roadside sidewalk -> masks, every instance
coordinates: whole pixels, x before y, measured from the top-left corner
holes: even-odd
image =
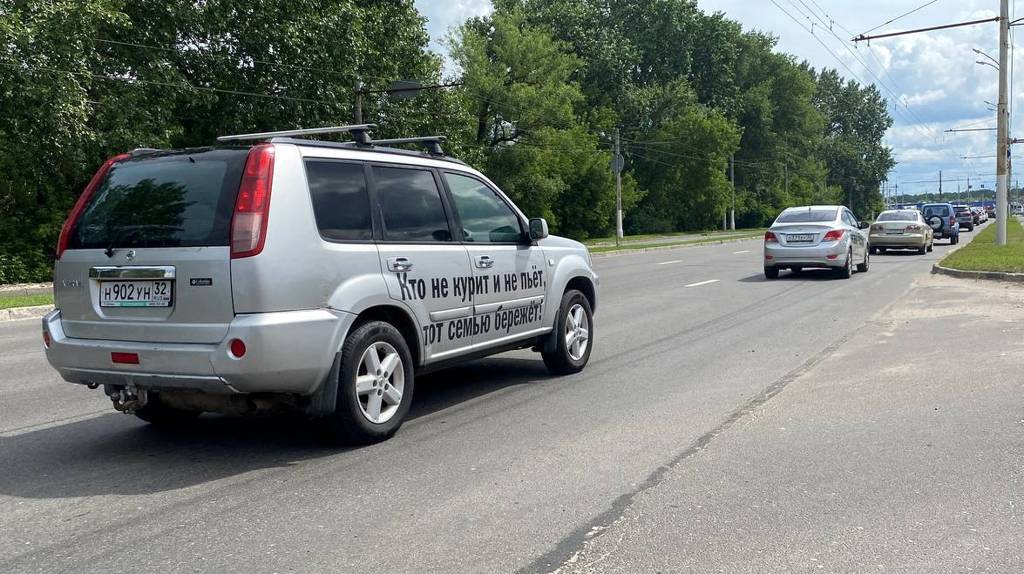
[[[1024,288],[1018,285],[981,281],[966,281],[935,275],[919,279],[914,289],[811,365],[776,383],[777,394],[756,399],[694,445],[682,445],[676,458],[639,488],[615,520],[594,526],[560,572],[967,572],[1024,572],[1024,343]]]

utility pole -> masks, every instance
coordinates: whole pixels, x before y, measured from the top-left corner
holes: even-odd
[[[942,179],[942,172],[940,169],[939,174],[939,185],[938,189],[939,193],[939,202],[941,202],[943,198]]]
[[[735,161],[734,154],[731,154],[730,159],[730,178],[732,189],[732,201],[730,217],[730,229],[735,231],[735,209],[736,199],[735,176],[734,168],[735,166]]]
[[[1009,28],[1009,17],[1008,0],[1000,0],[999,67],[999,91],[997,111],[997,191],[996,206],[997,216],[996,245],[1007,245],[1006,229],[1008,213],[1007,205],[1008,193],[1008,146],[1009,142],[1007,104],[1008,86],[1007,77],[1008,68]]]
[[[354,124],[359,125],[363,124],[362,123],[363,84],[360,80],[355,83],[355,97],[354,120]]]
[[[621,179],[622,159],[620,147],[620,131],[618,127],[615,128],[615,156],[613,160],[615,169],[616,199],[616,244],[623,238],[623,220],[621,194]]]

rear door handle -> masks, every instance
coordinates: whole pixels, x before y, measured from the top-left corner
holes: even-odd
[[[492,268],[494,264],[494,260],[490,256],[486,255],[477,256],[476,265],[478,268],[487,269]]]
[[[387,266],[389,271],[396,272],[406,272],[412,270],[414,264],[405,257],[393,257],[387,259]]]

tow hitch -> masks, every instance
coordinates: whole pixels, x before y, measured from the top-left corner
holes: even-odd
[[[137,388],[134,383],[129,383],[123,387],[117,387],[110,385],[106,385],[105,391],[112,401],[113,407],[117,410],[126,414],[133,414],[139,409],[145,406],[147,402],[147,394],[145,390]]]

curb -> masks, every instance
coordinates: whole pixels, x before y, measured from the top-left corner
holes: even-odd
[[[591,258],[600,258],[611,257],[656,251],[675,249],[698,247],[710,245],[716,245],[758,240],[760,236],[749,237],[741,238],[703,241],[698,243],[667,245],[633,249],[628,248],[614,251],[595,253],[591,253]]]
[[[34,319],[41,318],[54,309],[54,305],[42,305],[38,306],[18,307],[0,310],[0,322],[17,320]]]
[[[1024,273],[1016,273],[989,271],[968,271],[944,267],[936,263],[932,269],[932,274],[940,274],[964,279],[987,280],[1013,282],[1020,282],[1024,283]]]

